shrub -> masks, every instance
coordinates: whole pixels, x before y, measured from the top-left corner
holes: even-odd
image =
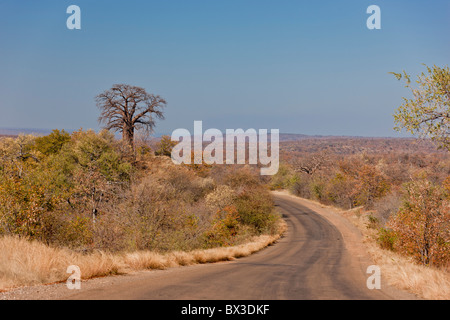
[[[260,175],[248,167],[244,167],[239,169],[231,169],[230,172],[224,174],[223,184],[227,185],[237,191],[243,188],[251,188],[256,187],[254,188],[261,187]]]
[[[377,217],[382,225],[386,224],[392,215],[396,214],[398,210],[402,203],[401,195],[397,192],[391,192],[384,197],[376,200],[373,205],[374,210]]]
[[[53,154],[57,154],[61,150],[63,146],[71,140],[70,134],[63,130],[62,131],[58,130],[53,130],[52,133],[46,136],[36,138],[34,142],[34,148],[46,156]]]
[[[164,137],[163,135],[160,141],[157,145],[155,152],[155,155],[160,156],[164,156],[171,157],[172,149],[179,143],[175,141],[172,141],[170,136],[165,135]]]
[[[68,228],[67,221],[57,216],[77,212],[74,218],[81,218],[85,219],[99,213],[104,202],[109,201],[118,193],[117,189],[123,187],[123,183],[129,181],[132,169],[131,165],[122,159],[120,154],[116,151],[114,137],[109,133],[105,131],[98,134],[92,131],[79,131],[70,136],[66,133],[55,130],[48,136],[36,138],[26,136],[15,139],[1,141],[8,144],[0,148],[5,154],[5,159],[9,157],[18,163],[1,171],[0,190],[0,213],[3,232],[42,240],[46,242],[57,241],[55,235],[59,234],[58,242],[63,243],[65,238],[71,246],[73,236],[65,236],[64,228]]]
[[[281,164],[277,173],[271,178],[270,185],[273,190],[281,189],[285,189],[290,190],[293,186],[293,185],[299,181],[299,177],[297,174],[293,173],[291,169],[285,165]]]
[[[228,206],[217,212],[216,217],[210,230],[205,233],[207,247],[226,246],[234,245],[236,237],[238,233],[240,224],[239,223],[239,214],[237,209],[233,206]]]
[[[368,221],[367,228],[372,229],[376,229],[379,225],[380,223],[379,219],[372,214],[369,214],[367,217]]]
[[[230,187],[226,185],[219,185],[215,190],[207,195],[205,199],[206,203],[212,208],[216,210],[220,210],[227,206],[232,205],[236,196],[234,190]]]
[[[312,198],[312,194],[310,186],[311,177],[309,175],[303,174],[292,184],[292,185],[290,189],[291,192],[296,195],[300,197],[311,199]]]
[[[325,185],[322,180],[314,179],[310,185],[311,191],[313,198],[319,200],[317,201],[321,201],[325,200]]]
[[[396,233],[393,230],[385,228],[380,228],[378,234],[377,238],[377,242],[383,249],[387,249],[393,251],[394,251],[396,241],[397,241],[398,237]]]
[[[251,227],[258,234],[266,232],[272,232],[275,223],[278,217],[273,212],[274,203],[268,191],[263,188],[252,189],[248,188],[239,194],[235,202],[236,207],[239,213],[240,219],[242,223]]]
[[[390,219],[388,224],[398,236],[398,240],[397,247],[400,251],[413,256],[419,262],[425,265],[434,265],[439,266],[446,265],[450,259],[450,202],[444,198],[444,193],[441,188],[433,184],[426,180],[419,180],[405,184],[404,189],[404,202],[397,214]]]

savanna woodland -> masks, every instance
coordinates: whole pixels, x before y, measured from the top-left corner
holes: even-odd
[[[279,233],[280,216],[276,212],[269,189],[286,189],[299,196],[344,209],[364,211],[368,217],[368,227],[376,231],[376,239],[380,247],[398,252],[415,260],[418,264],[448,270],[450,258],[450,155],[449,151],[450,91],[450,69],[435,66],[419,76],[415,86],[407,73],[392,73],[399,80],[404,80],[412,95],[397,110],[394,117],[398,130],[405,129],[421,138],[381,138],[315,137],[296,135],[281,135],[281,163],[279,172],[271,178],[259,176],[259,169],[252,166],[206,165],[174,165],[169,156],[174,144],[168,136],[161,139],[139,138],[138,132],[152,132],[158,119],[162,120],[167,103],[162,97],[148,93],[142,88],[125,85],[116,85],[96,97],[100,113],[99,122],[104,125],[104,131],[81,130],[71,133],[58,129],[45,136],[22,135],[0,138],[0,241],[21,240],[84,256],[95,254],[128,254],[145,251],[161,254],[240,245],[262,235],[274,235]],[[113,132],[121,133],[123,138],[117,138]]]
[[[71,264],[83,265],[84,257],[94,257],[93,263],[83,269],[83,278],[120,272],[123,264],[132,268],[162,268],[173,265],[173,261],[156,258],[174,252],[190,252],[225,247],[234,247],[278,235],[280,218],[276,213],[267,187],[263,184],[257,171],[249,167],[232,167],[200,165],[174,165],[170,157],[175,142],[165,137],[155,142],[146,134],[153,130],[156,119],[163,119],[163,109],[167,104],[161,97],[149,94],[142,88],[125,85],[117,85],[97,96],[97,103],[100,113],[99,122],[105,125],[105,129],[97,133],[92,130],[80,130],[70,134],[63,130],[54,130],[47,136],[24,135],[0,138],[0,245],[2,252],[0,259],[0,289],[12,285],[59,281],[68,277],[64,269]],[[200,263],[230,258],[249,253],[239,252],[230,256],[227,252],[223,257],[207,257],[202,253],[195,255],[174,257],[178,264]],[[110,260],[110,265],[91,270],[93,264],[103,265]],[[114,256],[121,257],[120,263],[107,258]],[[32,251],[25,243],[41,247]],[[114,132],[122,133],[122,139],[115,136]],[[60,250],[52,254],[46,248]],[[57,270],[57,275],[53,277],[47,275]],[[15,261],[27,260],[17,265]],[[137,137],[137,131],[145,133]],[[155,254],[145,256],[145,252]],[[129,255],[139,252],[138,256]]]
[[[368,216],[368,227],[377,230],[377,241],[381,247],[412,257],[419,264],[441,268],[448,270],[450,262],[450,152],[449,138],[450,132],[450,72],[448,67],[426,67],[426,71],[419,75],[414,83],[406,72],[392,74],[399,80],[405,79],[405,86],[411,90],[411,97],[403,98],[404,103],[398,108],[394,115],[397,130],[405,129],[411,133],[419,135],[421,139],[409,138],[395,139],[379,138],[322,137],[294,139],[288,136],[282,145],[283,163],[278,173],[272,180],[272,188],[288,189],[293,193],[303,198],[313,199],[325,204],[356,212],[365,212]]]
[[[187,250],[239,244],[255,235],[274,232],[277,219],[269,193],[257,174],[250,168],[213,167],[205,165],[179,166],[172,164],[169,151],[173,146],[163,138],[153,149],[144,141],[135,141],[135,129],[153,130],[155,117],[163,119],[162,107],[167,103],[161,97],[149,94],[142,88],[125,85],[117,85],[96,97],[101,114],[99,120],[107,128],[99,133],[90,130],[80,130],[71,134],[57,129],[47,136],[22,135],[18,137],[7,137],[0,140],[0,235],[14,235],[40,241],[49,245],[65,247],[86,252],[97,250],[115,251],[148,249],[163,252],[174,250]],[[108,129],[122,132],[123,140],[117,139]]]

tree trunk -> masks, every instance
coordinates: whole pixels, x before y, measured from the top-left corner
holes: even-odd
[[[122,138],[125,143],[129,146],[131,151],[134,153],[134,128],[130,127],[131,126],[124,125],[123,130],[123,136]]]

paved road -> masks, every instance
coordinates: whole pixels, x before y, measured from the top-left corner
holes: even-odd
[[[349,252],[340,231],[326,219],[319,214],[289,198],[277,194],[276,199],[277,207],[282,213],[288,225],[288,232],[276,244],[248,257],[229,262],[178,268],[164,271],[156,271],[109,286],[92,290],[83,290],[68,297],[70,299],[135,299],[200,300],[207,299],[248,300],[329,299],[394,299],[400,297],[389,290],[369,290],[365,284],[368,276],[365,272],[367,266]]]

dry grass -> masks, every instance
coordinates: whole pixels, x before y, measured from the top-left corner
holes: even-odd
[[[117,254],[107,254],[103,252],[97,252],[90,254],[83,254],[64,249],[52,248],[36,241],[32,242],[14,237],[0,237],[0,290],[10,289],[16,287],[61,282],[66,281],[69,276],[66,272],[68,266],[76,265],[81,269],[82,279],[87,279],[115,274],[122,274],[145,269],[161,269],[198,264],[211,263],[222,261],[227,261],[250,255],[276,242],[286,230],[286,226],[283,220],[279,227],[278,235],[262,235],[254,238],[248,243],[232,247],[225,247],[187,252],[174,252],[163,254],[147,251]]]
[[[122,255],[118,258],[121,272],[125,272],[148,269],[164,269],[172,267],[187,266],[197,264],[213,263],[223,261],[227,261],[232,260],[250,255],[274,243],[280,236],[262,235],[254,238],[251,242],[237,246],[231,247],[221,247],[203,250],[196,250],[189,252],[182,252],[178,251],[169,253],[164,255],[148,251],[135,252]]]
[[[414,262],[411,258],[404,256],[392,251],[381,248],[376,242],[377,230],[368,227],[369,223],[368,217],[370,213],[363,210],[363,208],[356,208],[356,209],[345,211],[340,211],[340,214],[344,216],[354,224],[360,230],[364,237],[364,242],[372,259],[381,269],[385,278],[389,284],[397,288],[409,291],[424,299],[437,300],[450,300],[450,273],[446,270],[420,265]]]
[[[89,255],[84,255],[63,249],[52,248],[35,241],[31,242],[13,237],[4,237],[0,239],[1,256],[0,257],[0,289],[8,288],[27,285],[33,285],[45,283],[51,283],[65,280],[69,276],[66,272],[68,266],[73,265],[78,265],[83,271],[83,278],[88,278],[96,276],[101,276],[118,273],[118,267],[113,256],[101,252],[97,252]]]
[[[384,276],[390,285],[412,292],[424,299],[437,300],[450,300],[450,274],[443,270],[416,264],[406,257],[387,250],[382,249],[373,242],[368,243],[368,250],[375,263],[381,267]]]

